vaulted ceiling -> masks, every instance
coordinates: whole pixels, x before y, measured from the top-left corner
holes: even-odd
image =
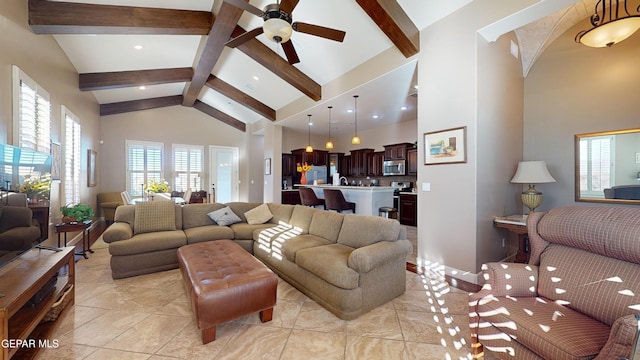
[[[100,106],[101,115],[105,116],[127,112],[178,105],[193,107],[241,131],[246,131],[246,126],[261,119],[280,120],[277,111],[303,97],[323,104],[322,87],[393,47],[408,59],[419,52],[419,30],[460,8],[472,0],[453,0],[440,4],[424,1],[402,0],[331,0],[315,1],[283,0],[281,6],[291,8],[294,20],[346,31],[344,42],[338,42],[294,31],[291,41],[300,59],[299,63],[290,65],[281,46],[260,35],[234,48],[224,45],[231,39],[262,26],[262,19],[223,0],[29,0],[29,25],[36,34],[52,34],[78,71],[80,91],[92,91]],[[370,89],[353,89],[370,94],[360,98],[359,108],[367,109],[369,115],[376,115],[384,121],[400,121],[416,118],[415,98],[408,96],[415,81],[416,64],[412,62],[371,82]],[[520,41],[524,75],[556,32],[568,25],[566,14],[575,12],[553,9],[566,15],[553,15],[553,24],[539,20],[553,11],[541,14],[534,12],[517,28],[498,30],[498,34],[515,29]],[[350,93],[339,99],[333,99],[334,115],[340,122],[350,105]],[[585,9],[596,0],[584,0],[574,5],[575,0],[541,0],[532,6],[559,3]],[[261,9],[275,0],[241,0]],[[407,89],[406,93],[386,96],[383,90],[391,87]],[[409,108],[405,113],[400,113],[399,106]],[[305,115],[300,123],[306,124]]]

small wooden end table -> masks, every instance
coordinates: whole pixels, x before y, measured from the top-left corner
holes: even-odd
[[[64,246],[67,247],[67,232],[77,232],[82,231],[82,252],[76,252],[75,255],[82,255],[85,259],[89,259],[88,258],[87,252],[91,253],[95,252],[90,249],[90,232],[92,225],[92,220],[87,220],[83,222],[73,223],[64,223],[56,224],[55,227],[57,235],[57,244],[60,248],[60,234],[64,232]]]
[[[521,263],[525,263],[529,260],[528,241],[528,234],[526,222],[526,217],[521,215],[512,215],[514,216],[501,217],[497,217],[493,220],[496,227],[506,229],[510,232],[516,234],[518,237],[519,248],[514,261]]]

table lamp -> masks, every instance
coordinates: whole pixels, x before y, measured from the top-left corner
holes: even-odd
[[[543,199],[543,194],[534,188],[536,183],[549,183],[557,181],[550,174],[544,161],[520,161],[515,174],[511,180],[511,183],[529,184],[529,187],[526,191],[522,192],[521,198],[524,205],[530,209],[530,213],[534,212],[535,208],[539,207]]]

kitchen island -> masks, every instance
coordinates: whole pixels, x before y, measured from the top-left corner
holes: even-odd
[[[394,188],[387,186],[372,186],[368,187],[364,186],[341,186],[324,184],[322,185],[307,185],[307,187],[312,188],[318,198],[324,198],[323,189],[337,189],[342,191],[346,201],[352,202],[356,203],[356,213],[358,214],[378,216],[380,207],[393,207],[393,196]]]

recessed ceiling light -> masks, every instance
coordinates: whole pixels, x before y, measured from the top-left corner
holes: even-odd
[[[254,80],[259,81],[260,80],[258,76],[254,75],[253,78]]]
[[[379,117],[379,115],[373,115],[372,118],[374,119],[378,119]]]
[[[407,106],[403,106],[399,109],[403,111],[408,109],[408,107]]]
[[[143,46],[141,45],[136,45],[135,44],[134,49],[139,50],[143,49]]]
[[[348,113],[352,113],[354,111],[352,109],[348,109],[347,111]]]
[[[414,87],[417,91],[419,89],[419,85],[414,85]]]
[[[142,85],[144,86],[139,86],[138,89],[141,90],[145,90],[146,88],[146,86]]]

